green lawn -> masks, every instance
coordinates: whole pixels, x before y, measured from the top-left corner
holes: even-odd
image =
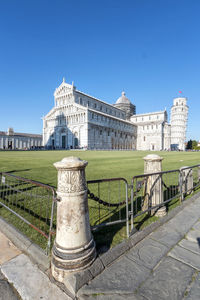
[[[69,156],[76,156],[89,162],[86,171],[87,180],[117,177],[123,177],[129,181],[135,175],[143,174],[144,164],[143,157],[152,152],[134,151],[0,151],[0,172],[11,172],[16,175],[39,181],[53,186],[57,186],[57,172],[52,163],[59,161],[63,158]],[[159,155],[163,157],[163,170],[169,170],[179,168],[182,166],[189,166],[197,164],[200,164],[200,152],[153,152]]]
[[[76,156],[88,161],[89,163],[86,169],[86,174],[87,180],[118,177],[124,177],[130,184],[132,176],[143,174],[144,162],[143,157],[153,152],[132,151],[0,151],[0,172],[6,172],[45,183],[56,187],[57,183],[57,172],[52,163],[59,161],[63,158],[69,156]],[[154,152],[163,157],[163,170],[177,169],[183,166],[190,166],[200,164],[200,152]],[[98,247],[104,246],[111,247],[123,240],[126,236],[126,228],[124,223],[104,228],[94,233],[95,240]],[[45,248],[46,239],[39,235],[32,229],[3,208],[0,208],[0,215],[17,227],[42,247]],[[125,193],[125,185],[117,183],[106,183],[101,185],[100,198],[106,201],[116,202],[116,200],[123,201]],[[125,219],[125,205],[121,210],[113,208],[109,213],[105,206],[101,206],[101,210],[103,214],[102,220],[115,220],[119,215]],[[99,204],[89,199],[90,215],[91,224],[95,225],[99,214],[98,210]],[[156,217],[148,218],[146,214],[135,219],[135,226],[141,229],[157,219]],[[12,201],[21,204],[22,208],[15,206],[15,210],[20,213],[24,205],[25,201],[21,199],[18,201],[16,195],[11,195]],[[88,186],[94,194],[98,196],[98,185]],[[179,204],[178,200],[175,199],[169,206],[169,210]],[[31,209],[31,200],[29,204]]]

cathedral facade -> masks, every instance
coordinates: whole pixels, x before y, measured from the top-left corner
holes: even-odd
[[[174,99],[174,104],[171,111],[171,124],[168,123],[166,110],[152,113],[136,114],[136,108],[126,96],[123,91],[122,94],[113,105],[107,103],[77,90],[73,83],[68,85],[63,78],[61,85],[55,90],[54,97],[54,106],[48,114],[43,119],[43,145],[48,149],[77,149],[81,148],[95,150],[93,149],[143,150],[168,150],[174,147],[174,150],[185,150],[184,146],[186,131],[188,107],[187,108],[186,98],[178,98]]]

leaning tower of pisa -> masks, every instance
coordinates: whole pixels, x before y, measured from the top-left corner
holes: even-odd
[[[174,150],[185,150],[186,131],[187,127],[188,108],[187,103],[187,98],[183,97],[177,97],[179,98],[174,98],[173,102],[173,106],[171,108],[171,149]]]

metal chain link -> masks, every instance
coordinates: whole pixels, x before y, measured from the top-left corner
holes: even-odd
[[[163,180],[162,181],[163,186],[167,189],[169,189],[171,188],[167,186]]]
[[[103,200],[96,196],[92,193],[91,193],[89,189],[88,190],[88,194],[91,199],[99,203],[100,204],[104,205],[105,206],[114,207],[118,207],[123,205],[126,204],[126,201],[124,201],[117,203],[110,203]],[[130,201],[130,199],[127,200]]]

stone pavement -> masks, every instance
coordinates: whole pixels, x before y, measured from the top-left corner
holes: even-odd
[[[193,202],[186,206],[172,219],[158,228],[108,267],[88,284],[82,287],[78,293],[78,299],[83,300],[103,300],[120,300],[125,299],[152,300],[165,299],[174,300],[179,299],[196,300],[200,299],[200,197]]]
[[[200,196],[192,201],[189,201],[175,216],[152,232],[128,251],[104,269],[104,271],[97,276],[79,290],[76,299],[81,300],[120,300],[124,299],[141,300],[157,300],[162,299],[177,300],[181,299],[194,300],[200,299]],[[16,248],[5,235],[0,233],[0,300],[13,300],[17,299],[30,300],[48,299],[49,300],[71,300],[57,285],[50,281],[46,273],[41,271],[36,264],[31,261],[29,257]],[[101,259],[104,263],[103,256]]]
[[[0,300],[14,300],[18,299],[29,300],[37,300],[41,299],[46,300],[68,300],[72,299],[69,297],[54,284],[49,280],[48,276],[39,269],[36,264],[32,263],[28,256],[19,251],[6,236],[0,232]]]
[[[3,235],[0,231],[0,266],[4,263],[16,256],[20,254],[20,251]],[[5,300],[3,299],[9,300],[13,300],[20,299],[17,294],[16,291],[11,284],[10,284],[0,270],[0,300]]]
[[[16,300],[20,299],[16,293],[15,289],[13,288],[11,284],[8,283],[8,282],[1,272],[0,273],[0,300]]]

